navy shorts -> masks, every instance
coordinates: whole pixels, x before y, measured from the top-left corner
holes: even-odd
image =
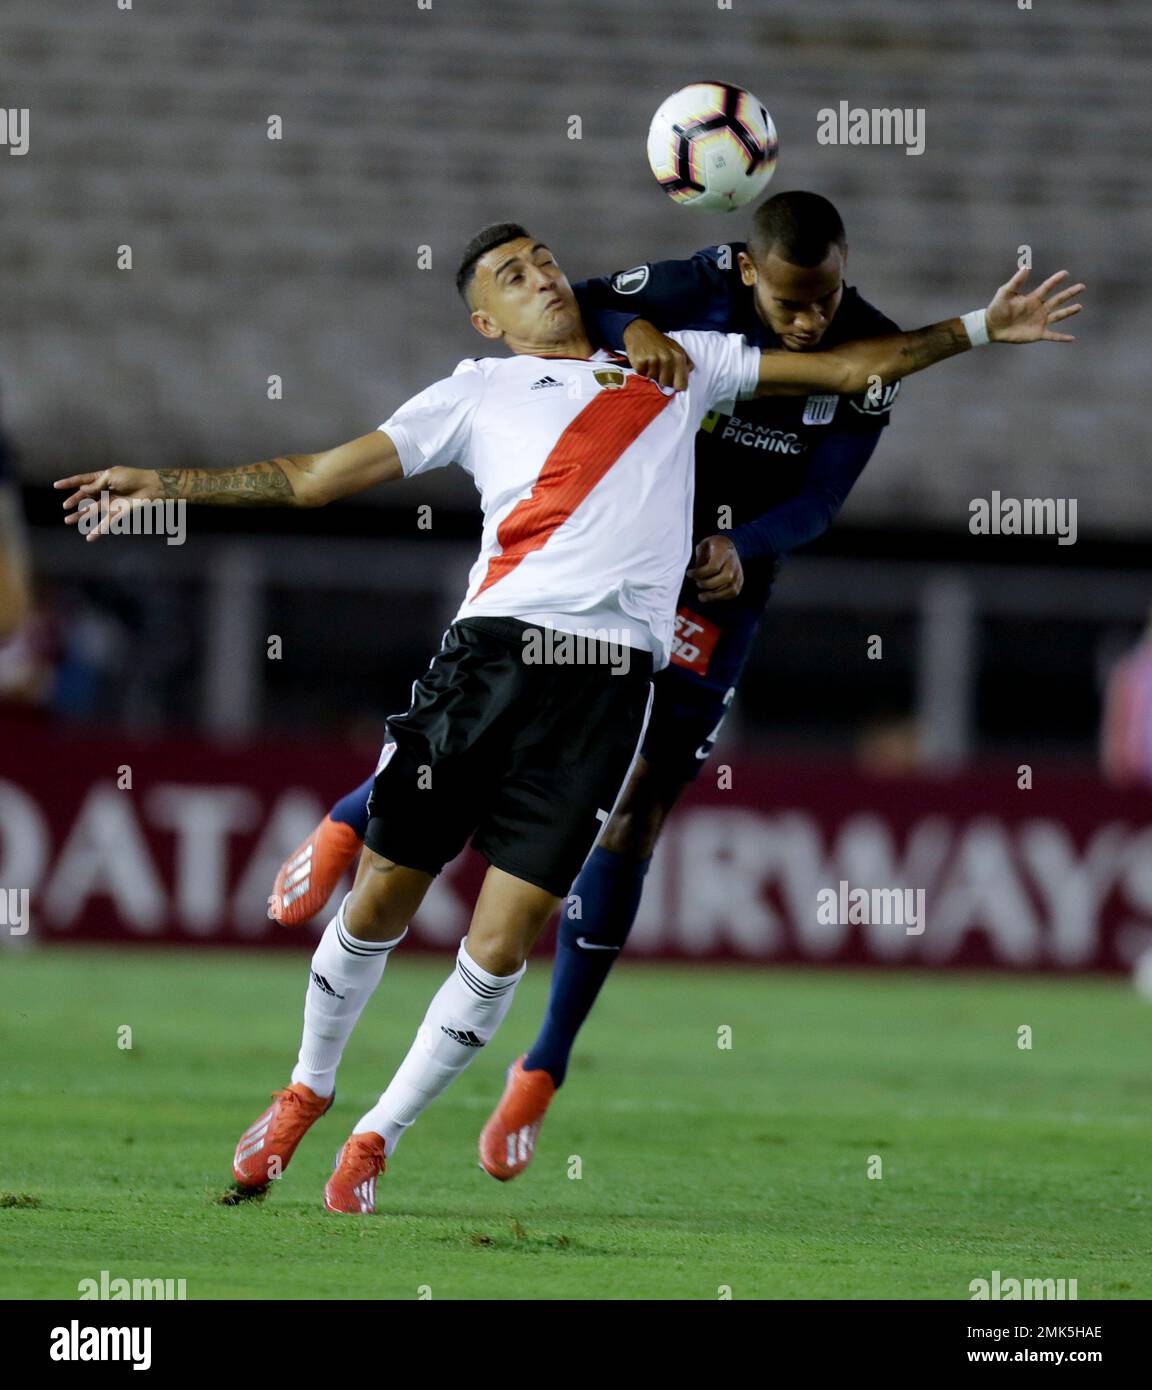
[[[680,596],[670,664],[654,676],[652,710],[642,750],[644,758],[661,779],[676,783],[693,780],[710,756],[749,655],[763,612],[762,608],[725,603],[699,605],[695,598],[695,587],[686,585]]]

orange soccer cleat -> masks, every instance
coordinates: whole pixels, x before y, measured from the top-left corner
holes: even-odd
[[[479,1142],[480,1162],[485,1171],[498,1180],[506,1181],[520,1175],[531,1161],[543,1119],[556,1091],[551,1075],[543,1069],[524,1070],[522,1056],[508,1069],[506,1087],[500,1102],[482,1131]]]
[[[283,1173],[302,1138],[315,1121],[325,1114],[334,1101],[334,1097],[319,1097],[303,1083],[293,1083],[284,1089],[273,1093],[273,1103],[245,1130],[236,1147],[233,1160],[233,1175],[240,1189],[261,1190]]]
[[[268,916],[286,926],[302,925],[322,910],[342,877],[360,853],[363,843],[352,827],[326,815],[320,824],[280,867],[268,903]]]
[[[326,1184],[324,1196],[325,1207],[329,1212],[349,1214],[375,1214],[376,1179],[386,1171],[385,1142],[380,1135],[368,1132],[352,1135],[339,1152],[332,1175]]]

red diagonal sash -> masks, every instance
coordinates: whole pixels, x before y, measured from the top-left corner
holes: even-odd
[[[586,498],[639,435],[674,398],[645,378],[630,376],[624,388],[604,389],[571,421],[553,446],[529,495],[517,503],[496,529],[501,553],[490,560],[483,580],[472,599],[513,571],[529,553],[540,549]]]

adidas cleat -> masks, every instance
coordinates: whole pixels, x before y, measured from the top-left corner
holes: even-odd
[[[282,1175],[299,1143],[313,1123],[326,1113],[333,1103],[335,1097],[319,1097],[303,1083],[293,1083],[284,1089],[273,1093],[273,1103],[245,1130],[236,1147],[232,1166],[234,1178],[241,1195],[252,1195]]]
[[[375,1214],[376,1179],[386,1171],[385,1142],[380,1135],[369,1132],[351,1136],[338,1153],[332,1175],[325,1186],[324,1205],[329,1212],[348,1214]]]
[[[268,916],[288,927],[305,923],[323,909],[343,876],[355,861],[362,848],[362,842],[352,827],[326,815],[321,823],[281,866],[268,901]]]
[[[541,1069],[524,1070],[522,1056],[508,1069],[506,1087],[499,1104],[482,1131],[479,1142],[480,1164],[488,1174],[502,1182],[520,1175],[531,1161],[545,1114],[556,1092],[556,1087],[549,1073]]]

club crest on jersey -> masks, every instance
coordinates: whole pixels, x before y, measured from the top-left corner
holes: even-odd
[[[599,385],[606,389],[618,389],[624,387],[626,379],[624,373],[621,369],[612,367],[594,370],[594,378]]]
[[[852,408],[861,414],[871,416],[886,414],[892,407],[901,383],[897,381],[883,387],[870,388],[858,398],[852,398],[850,402]]]
[[[802,423],[806,425],[822,425],[830,423],[834,415],[838,401],[838,396],[834,395],[811,395],[807,397],[802,419]]]
[[[650,267],[645,264],[613,275],[611,283],[613,288],[619,294],[632,294],[637,293],[645,287],[648,282],[650,274]]]

